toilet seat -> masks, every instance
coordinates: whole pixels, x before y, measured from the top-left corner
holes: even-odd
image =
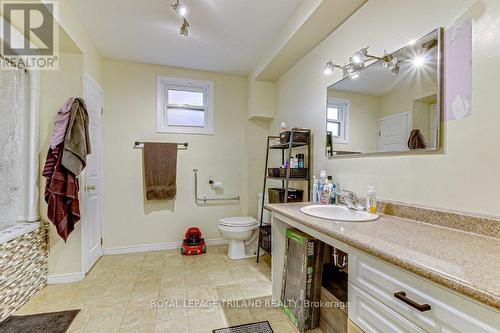
[[[258,228],[258,224],[254,224],[256,225],[242,226],[233,226],[219,225],[219,230],[223,231],[227,231],[236,233],[239,232],[243,232],[256,229]]]
[[[252,227],[257,225],[258,221],[255,219],[251,217],[226,217],[228,218],[224,218],[219,221],[219,226],[224,227]]]

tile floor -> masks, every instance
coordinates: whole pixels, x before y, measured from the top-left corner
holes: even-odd
[[[208,248],[207,255],[189,257],[181,256],[178,250],[107,256],[100,259],[82,282],[68,284],[50,285],[40,291],[15,314],[26,314],[58,311],[77,308],[81,310],[67,333],[130,332],[211,333],[213,329],[260,321],[268,320],[276,333],[289,333],[298,332],[279,309],[271,307],[252,307],[242,308],[226,306],[204,307],[167,307],[164,301],[183,303],[183,300],[241,300],[257,300],[264,304],[266,300],[270,300],[271,291],[270,270],[270,257],[264,256],[258,265],[254,259],[235,261],[227,259],[227,246],[213,246]],[[152,306],[152,301],[157,301],[158,306]],[[319,329],[308,332],[320,333]]]

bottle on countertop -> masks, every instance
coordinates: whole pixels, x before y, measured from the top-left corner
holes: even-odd
[[[375,189],[374,187],[369,185],[370,186],[366,186],[367,191],[366,196],[366,211],[376,215],[377,211],[377,202]]]
[[[319,202],[318,191],[319,182],[315,175],[314,177],[313,175],[313,184],[311,192],[312,192],[310,197],[312,198],[312,202],[316,203]]]
[[[330,196],[329,204],[334,205],[337,203],[337,196],[336,198],[337,190],[337,185],[336,183],[332,181],[331,185],[331,189]]]

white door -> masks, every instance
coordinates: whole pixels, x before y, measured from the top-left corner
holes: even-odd
[[[408,149],[407,142],[410,129],[410,113],[402,113],[378,119],[379,137],[379,151],[387,152],[392,151],[403,151]]]
[[[89,131],[92,153],[88,156],[83,187],[84,207],[84,212],[82,220],[82,233],[83,265],[84,273],[87,273],[103,254],[102,241],[103,200],[102,183],[103,185],[103,163],[102,159],[103,155],[102,128],[103,91],[92,78],[87,74],[85,78],[85,100],[89,117]]]

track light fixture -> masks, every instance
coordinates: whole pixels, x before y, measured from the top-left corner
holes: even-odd
[[[184,36],[188,36],[189,30],[190,25],[189,24],[186,19],[183,19],[183,22],[180,28],[180,34]]]
[[[171,6],[175,12],[177,12],[180,16],[184,17],[186,15],[187,11],[186,7],[180,3],[180,0],[177,0],[176,3],[171,5]]]
[[[187,13],[187,9],[181,2],[180,4],[180,0],[177,0],[176,3],[172,4],[171,6],[174,11],[180,16],[183,18],[182,23],[180,29],[180,34],[183,36],[188,36],[189,32],[189,28],[190,26],[188,22],[185,17]]]

